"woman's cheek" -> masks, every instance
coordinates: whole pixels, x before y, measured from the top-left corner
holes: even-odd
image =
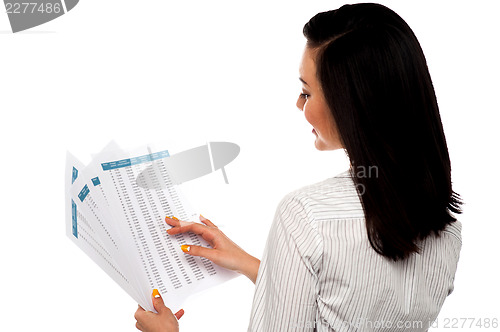
[[[306,106],[305,108],[304,106],[304,114],[307,121],[314,127],[315,127],[315,121],[314,114],[312,113],[310,108]]]

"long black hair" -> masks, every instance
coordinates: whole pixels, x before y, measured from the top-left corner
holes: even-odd
[[[307,47],[317,50],[316,57],[317,75],[344,148],[351,162],[351,175],[356,185],[365,213],[367,233],[371,246],[380,254],[394,260],[403,259],[415,252],[419,252],[418,242],[434,232],[439,237],[439,231],[457,219],[451,213],[461,213],[461,197],[452,190],[450,159],[434,90],[424,54],[416,37],[405,21],[392,10],[379,4],[364,3],[343,6],[338,9],[317,14],[304,26],[303,33],[307,40]]]

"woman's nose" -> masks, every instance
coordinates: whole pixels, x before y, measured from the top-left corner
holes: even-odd
[[[300,97],[297,100],[296,104],[297,108],[301,111],[303,111],[303,104],[304,104]]]

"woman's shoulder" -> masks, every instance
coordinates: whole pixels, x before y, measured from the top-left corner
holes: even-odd
[[[436,239],[436,241],[440,241],[449,243],[453,249],[457,262],[459,257],[462,246],[462,224],[459,220],[455,220],[455,221],[447,225],[440,233],[440,239]]]
[[[364,218],[364,214],[357,190],[349,171],[347,170],[335,176],[316,183],[299,188],[287,194],[281,201],[281,205],[288,205],[292,202],[294,202],[308,212],[309,215],[315,219]]]

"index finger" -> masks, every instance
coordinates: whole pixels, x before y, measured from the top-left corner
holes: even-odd
[[[176,227],[176,226],[180,226],[180,222],[177,218],[175,219],[174,219],[170,217],[166,216],[165,218],[165,222],[170,225]]]
[[[197,223],[192,223],[187,225],[173,228],[168,230],[169,235],[173,235],[181,233],[191,232],[196,234],[202,236],[203,239],[209,242],[210,242],[214,241],[215,237],[214,232],[213,234],[214,229],[213,228],[209,228],[208,226]]]
[[[174,227],[180,227],[189,225],[194,223],[194,222],[179,220],[176,218],[171,218],[167,216],[165,219],[166,223]]]

